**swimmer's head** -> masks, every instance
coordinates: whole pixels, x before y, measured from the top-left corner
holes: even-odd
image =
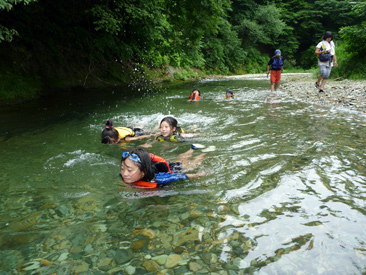
[[[194,92],[198,92],[199,96],[200,94],[200,90],[195,88],[192,92],[193,93]]]
[[[231,90],[227,90],[226,92],[226,96],[224,97],[229,98],[234,97],[233,91]]]
[[[168,116],[168,117],[163,118],[160,123],[160,131],[162,136],[164,137],[168,137],[172,136],[177,129],[177,125],[178,123],[176,119],[172,117]]]
[[[140,180],[145,181],[150,181],[154,179],[155,175],[151,160],[148,152],[142,148],[134,148],[123,152],[121,162],[121,174],[124,182],[129,183],[133,183]]]
[[[107,120],[105,123],[105,127],[101,135],[101,142],[105,144],[111,144],[118,143],[119,141],[119,135],[117,130],[113,128],[113,121],[111,120]]]

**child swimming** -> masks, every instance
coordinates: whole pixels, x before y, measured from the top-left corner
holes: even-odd
[[[122,153],[120,176],[124,182],[134,187],[143,188],[158,188],[166,186],[172,182],[192,178],[200,177],[205,175],[205,173],[190,174],[180,173],[172,173],[169,166],[168,162],[164,159],[153,154],[150,154],[142,148],[133,148]],[[202,154],[189,163],[194,163],[198,166],[203,159],[204,154]],[[191,155],[191,152],[182,154],[186,158],[182,160],[187,162],[187,156]]]
[[[195,134],[189,134],[185,133],[183,129],[180,127],[178,127],[178,121],[174,118],[169,116],[163,118],[160,123],[160,135],[155,138],[156,140],[161,141],[166,141],[179,142],[184,141],[184,138],[187,138],[195,136]]]
[[[107,120],[105,124],[105,128],[102,132],[101,137],[101,142],[105,144],[114,144],[119,142],[123,140],[128,141],[141,139],[146,138],[152,136],[152,134],[145,133],[142,129],[138,128],[122,127],[113,127],[113,121],[111,120]]]
[[[232,98],[230,99],[235,99],[235,96],[232,90],[227,90],[226,92],[225,99],[227,99]]]
[[[185,133],[184,130],[180,127],[178,127],[178,123],[176,119],[170,116],[167,116],[162,119],[159,125],[160,129],[160,135],[157,136],[151,144],[147,143],[141,146],[145,148],[150,148],[154,143],[158,141],[177,142],[184,142],[186,137],[187,138],[193,137],[199,134],[195,134]]]
[[[190,101],[197,101],[201,99],[201,95],[199,90],[198,89],[194,89],[190,95],[189,99],[187,100]]]

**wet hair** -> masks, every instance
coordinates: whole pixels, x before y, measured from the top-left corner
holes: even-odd
[[[117,130],[113,128],[113,121],[111,120],[107,120],[105,123],[105,128],[102,132],[101,137],[101,142],[105,144],[111,144],[111,140],[113,140],[118,141],[119,135]]]
[[[176,131],[181,132],[181,127],[178,127],[177,125],[178,123],[176,119],[172,117],[168,116],[169,117],[165,117],[161,120],[160,125],[160,127],[163,121],[164,123],[164,121],[168,123],[171,128],[176,128]]]
[[[226,94],[227,93],[228,93],[232,95],[233,95],[233,91],[231,90],[227,90]]]
[[[140,158],[141,162],[135,162],[136,166],[137,165],[141,172],[143,172],[145,176],[140,180],[144,181],[149,182],[155,179],[155,167],[151,160],[149,153],[144,149],[140,147],[138,148],[133,148],[126,151],[131,154],[135,154]],[[121,162],[121,164],[125,161],[127,157],[125,158],[122,157]]]
[[[193,88],[192,94],[194,91],[198,91],[200,97],[200,90],[195,88],[194,90]]]
[[[322,39],[325,40],[328,38],[331,38],[333,41],[333,36],[332,32],[328,31],[326,31],[325,34],[324,34]]]

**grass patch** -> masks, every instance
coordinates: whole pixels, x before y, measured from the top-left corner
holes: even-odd
[[[14,75],[7,73],[9,74],[3,74],[0,78],[0,103],[10,103],[38,97],[41,94],[42,84],[38,79],[29,77],[23,77],[18,75]]]

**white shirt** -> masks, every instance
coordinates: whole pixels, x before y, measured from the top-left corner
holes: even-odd
[[[329,51],[331,55],[335,55],[335,45],[333,41],[327,42],[329,41],[323,40],[317,44],[316,48],[320,48],[319,49],[323,47],[323,50]],[[329,66],[329,61],[326,61],[322,62],[318,60],[318,65],[324,65]],[[331,66],[333,66],[333,62],[331,62]],[[325,50],[324,48],[325,46]]]

